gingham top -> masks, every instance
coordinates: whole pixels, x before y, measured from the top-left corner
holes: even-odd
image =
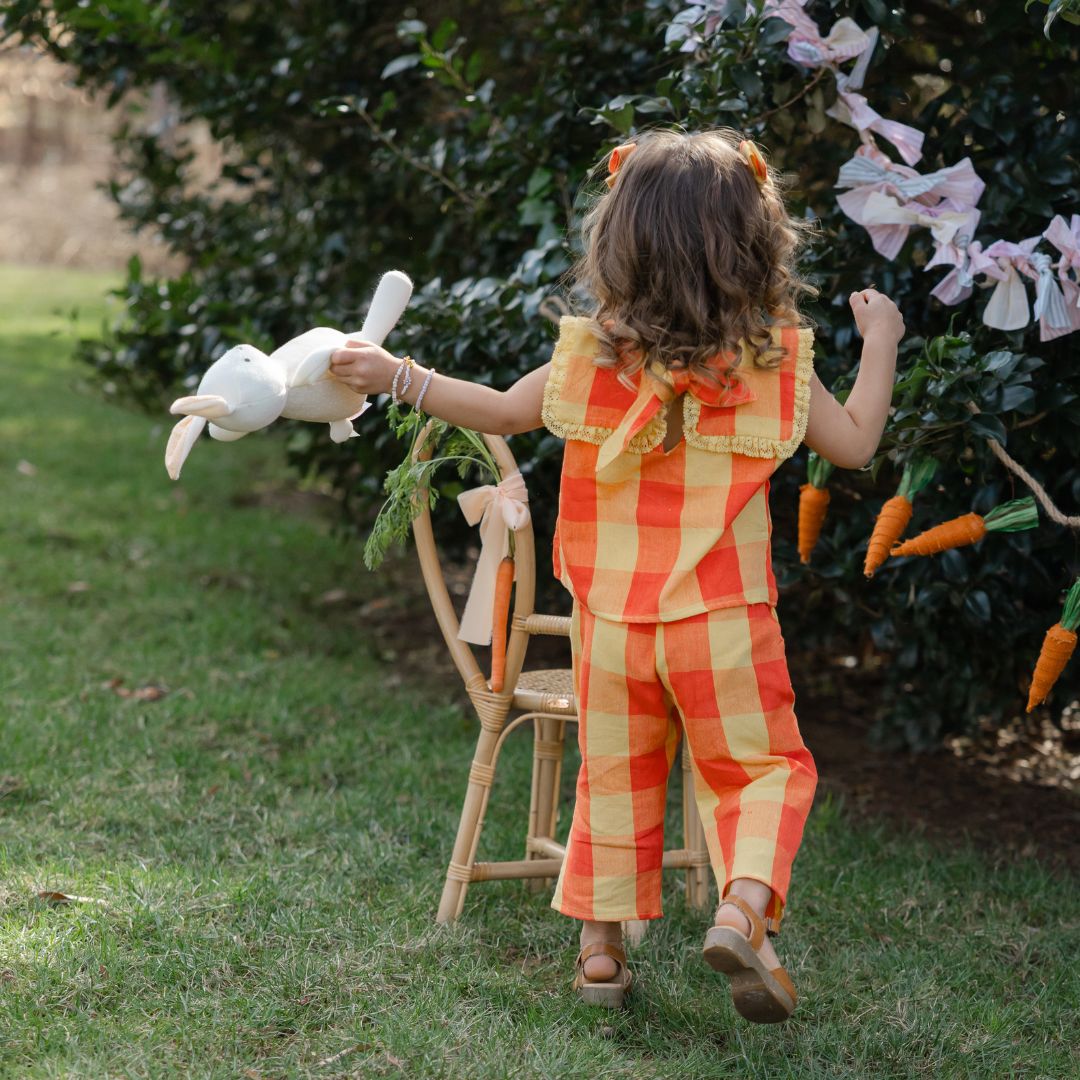
[[[813,329],[774,326],[773,339],[784,352],[778,369],[757,368],[747,347],[732,379],[725,377],[713,394],[657,365],[629,376],[633,389],[621,382],[617,370],[593,364],[599,345],[585,318],[563,317],[544,394],[542,417],[546,429],[566,440],[553,557],[555,575],[582,605],[599,617],[622,622],[671,621],[719,608],[779,599],[771,564],[771,520],[768,501],[770,475],[800,446],[806,431],[813,364]],[[684,436],[670,452],[664,452],[667,401],[682,393]],[[730,355],[713,366],[723,377]]]

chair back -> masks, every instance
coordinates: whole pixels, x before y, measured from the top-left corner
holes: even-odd
[[[457,669],[470,693],[487,690],[489,680],[482,672],[470,645],[458,637],[460,623],[449,594],[433,530],[427,487],[418,490],[417,496],[421,509],[412,526],[423,579],[439,626]],[[505,674],[502,693],[508,698],[512,696],[521,673],[530,634],[525,627],[534,610],[536,560],[533,528],[531,521],[515,533],[515,578],[513,608],[507,642]],[[505,440],[497,435],[483,434],[483,438],[498,467],[497,483],[517,470],[517,464]],[[434,448],[432,439],[433,421],[429,421],[422,430],[413,455],[413,461],[429,460]]]

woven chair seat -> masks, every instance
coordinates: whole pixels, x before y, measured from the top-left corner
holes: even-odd
[[[576,705],[573,686],[573,669],[540,669],[521,672],[514,690],[513,707],[530,711],[576,715]]]

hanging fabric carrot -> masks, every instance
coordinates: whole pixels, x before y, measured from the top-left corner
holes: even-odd
[[[825,485],[834,468],[832,464],[811,450],[808,456],[807,470],[808,482],[800,487],[798,519],[798,546],[801,562],[805,564],[810,561],[811,553],[818,540],[826,515],[830,499],[830,493]]]
[[[914,457],[905,465],[896,495],[886,501],[880,510],[869,541],[864,564],[864,574],[869,579],[889,556],[891,547],[903,533],[912,516],[913,510],[912,502],[914,495],[932,480],[938,462],[932,457],[920,454]]]
[[[490,682],[491,690],[497,693],[502,691],[505,674],[507,633],[507,622],[509,611],[512,586],[515,572],[515,562],[513,557],[508,555],[501,560],[497,574],[493,605],[493,624],[491,646],[491,675]]]
[[[1047,631],[1033,674],[1026,711],[1030,712],[1039,704],[1043,702],[1073,654],[1078,639],[1077,628],[1080,624],[1080,577],[1071,586],[1066,598],[1061,620]]]
[[[984,516],[974,513],[969,513],[946,521],[892,548],[891,556],[930,555],[952,548],[964,546],[978,542],[989,532],[1014,532],[1037,527],[1039,522],[1035,500],[1031,495],[999,505]]]

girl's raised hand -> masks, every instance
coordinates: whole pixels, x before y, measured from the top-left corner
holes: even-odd
[[[857,328],[864,341],[872,337],[878,339],[886,339],[892,344],[898,343],[904,337],[905,325],[900,311],[891,299],[872,287],[854,292],[849,297]]]
[[[344,347],[335,351],[331,356],[330,371],[357,393],[371,395],[390,392],[394,374],[401,361],[379,346],[359,340],[349,340]]]

